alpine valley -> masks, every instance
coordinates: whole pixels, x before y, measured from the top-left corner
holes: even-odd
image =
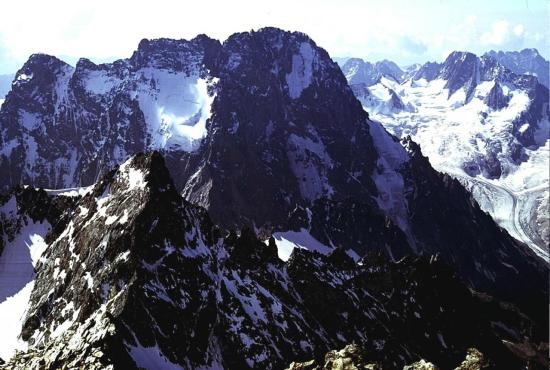
[[[492,59],[456,53],[452,67],[433,65],[398,73],[395,65],[373,68],[381,76],[357,83],[305,34],[268,28],[231,35],[223,44],[202,34],[191,40],[143,40],[130,58],[97,65],[83,58],[73,67],[50,55],[34,54],[17,73],[0,111],[0,235],[0,300],[2,369],[548,369],[548,262],[528,245],[514,238],[477,204],[464,177],[482,174],[485,183],[511,177],[543,147],[548,91],[533,76],[516,75]],[[431,145],[425,145],[403,122],[434,119],[429,107],[447,104],[466,107],[480,100],[491,107],[480,126],[495,129],[495,141],[507,134],[502,126],[513,125],[512,140],[486,144],[486,156],[472,157],[467,166],[453,162],[464,174],[436,172]],[[475,78],[465,81],[461,61],[473,59]],[[520,123],[494,118],[495,113],[508,117],[525,104]],[[387,87],[389,100],[381,101],[377,91]],[[496,75],[507,81],[482,84]],[[416,96],[427,103],[417,104],[406,96]],[[380,106],[403,103],[390,111]],[[423,94],[432,90],[431,104]]]

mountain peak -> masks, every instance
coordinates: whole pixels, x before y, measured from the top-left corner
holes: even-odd
[[[18,85],[21,83],[28,82],[34,78],[38,81],[42,81],[42,83],[50,83],[60,71],[71,69],[74,69],[69,64],[54,56],[41,53],[37,53],[31,55],[15,76],[14,84]]]
[[[49,66],[54,67],[61,66],[65,66],[70,65],[55,56],[43,53],[33,53],[28,59],[23,66],[22,69],[34,67],[39,66]]]
[[[478,82],[480,73],[479,68],[479,60],[477,56],[471,52],[453,51],[445,60],[439,73],[438,77],[447,81],[445,87],[445,88],[449,89],[449,97],[461,88],[465,88],[466,97],[467,101],[473,93],[475,87]]]
[[[111,192],[144,191],[143,190],[149,191],[170,192],[177,194],[163,157],[158,151],[154,151],[147,153],[139,153],[132,156],[124,162],[115,170],[107,174],[102,181],[99,181],[101,189],[105,189],[105,186],[108,182]]]

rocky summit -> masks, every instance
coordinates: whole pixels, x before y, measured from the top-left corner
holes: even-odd
[[[17,352],[3,369],[22,369],[95,368],[99,369],[172,368],[283,369],[291,363],[321,357],[331,349],[357,342],[366,358],[386,368],[398,368],[427,357],[444,368],[460,363],[470,347],[477,347],[497,369],[514,369],[529,364],[535,370],[545,362],[511,350],[506,343],[537,347],[545,336],[538,323],[512,305],[470,290],[440,257],[408,257],[394,263],[381,253],[368,254],[358,264],[339,247],[328,255],[295,248],[287,262],[278,259],[274,238],[263,242],[249,229],[227,233],[213,224],[205,210],[189,203],[177,193],[161,154],[136,155],[101,178],[95,185],[75,194],[55,194],[29,189],[21,190],[5,202],[13,202],[18,214],[46,218],[51,226],[44,239],[46,244],[37,259],[32,289],[18,335],[27,350]],[[56,211],[61,203],[63,212]]]

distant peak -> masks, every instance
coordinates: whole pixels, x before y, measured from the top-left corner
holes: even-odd
[[[359,58],[349,58],[347,62],[345,63],[355,64],[359,63],[360,64],[364,64],[366,63],[363,59]]]
[[[540,55],[537,49],[535,48],[526,48],[522,50],[521,49],[520,54],[525,55],[529,55],[536,56]]]
[[[468,60],[477,59],[477,58],[476,54],[466,51],[454,51],[449,54],[445,61],[445,64],[452,62],[466,61]]]

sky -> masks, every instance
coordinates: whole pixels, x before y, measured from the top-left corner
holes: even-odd
[[[371,61],[390,59],[403,66],[417,62],[442,61],[452,50],[465,50],[480,54],[490,50],[519,50],[535,47],[548,60],[550,56],[549,0],[316,0],[280,0],[274,1],[252,0],[208,1],[192,0],[117,1],[112,0],[77,1],[72,0],[1,0],[0,5],[0,74],[16,72],[32,53],[40,52],[55,55],[73,65],[81,56],[100,62],[129,57],[141,39],[165,37],[190,39],[202,33],[222,41],[233,33],[269,26],[306,33],[333,57],[359,57]]]

